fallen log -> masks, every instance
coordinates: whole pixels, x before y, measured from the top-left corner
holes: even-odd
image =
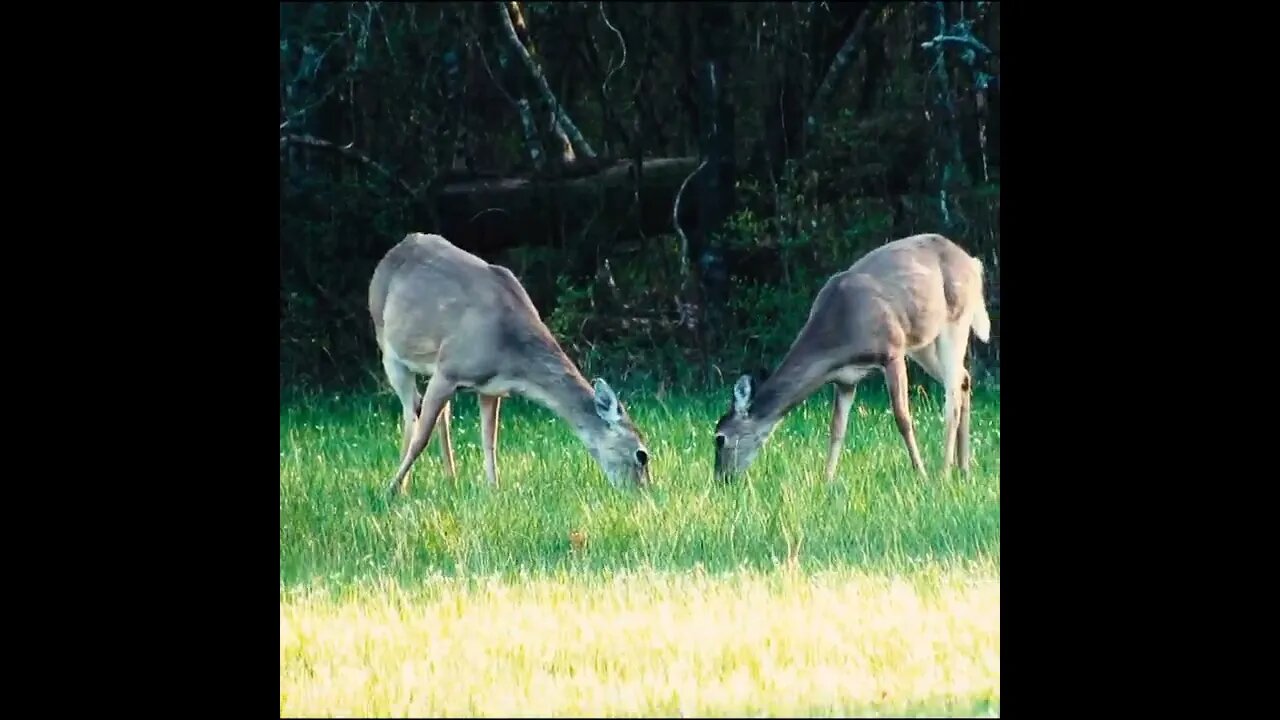
[[[561,175],[455,180],[442,185],[434,197],[441,233],[459,245],[478,252],[491,252],[517,246],[538,245],[575,246],[584,229],[590,229],[591,236],[613,238],[621,228],[629,226],[635,233],[637,197],[634,160],[623,160],[594,168],[589,174],[575,173],[571,168]],[[672,233],[671,209],[679,185],[697,165],[699,159],[691,157],[644,159],[641,169],[639,229],[645,236]],[[689,195],[681,202],[681,224],[696,222],[696,204]]]

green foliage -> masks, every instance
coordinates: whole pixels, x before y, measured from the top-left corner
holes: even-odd
[[[282,385],[317,386],[336,381],[350,386],[368,382],[370,363],[377,363],[367,305],[367,283],[381,254],[413,224],[411,207],[403,200],[388,201],[388,184],[373,177],[342,184],[312,180],[306,175],[282,188],[280,287],[281,299],[280,332],[280,369]]]
[[[938,169],[938,125],[927,117],[937,91],[933,55],[919,49],[932,9],[890,4],[875,20],[875,28],[819,116],[820,134],[801,143],[795,131],[835,49],[843,43],[849,6],[741,4],[730,12],[733,62],[728,84],[737,116],[735,156],[739,173],[736,211],[712,238],[728,258],[731,279],[724,298],[711,298],[697,328],[684,321],[680,304],[694,298],[681,267],[678,237],[640,233],[629,216],[593,222],[539,247],[513,247],[485,258],[509,266],[522,279],[550,327],[585,372],[664,385],[715,384],[744,369],[774,366],[790,344],[822,282],[871,247],[912,232],[945,231],[986,262],[994,342],[973,348],[977,378],[994,378],[999,366],[999,186],[979,180],[1000,175],[977,158],[978,100],[999,64],[967,66],[957,55],[946,61],[968,172]],[[436,219],[433,192],[460,152],[481,173],[508,176],[527,171],[527,148],[511,94],[529,93],[483,6],[462,3],[422,4],[313,3],[281,6],[281,134],[307,134],[366,156],[387,172],[331,149],[286,146],[281,152],[281,385],[350,386],[382,381],[365,304],[369,274],[382,253],[409,231],[448,232]],[[693,17],[679,5],[521,3],[532,53],[578,126],[604,158],[629,157],[638,145],[650,158],[688,155],[699,133],[694,66],[707,40]],[[973,20],[973,32],[998,51],[998,4],[968,3],[947,12]],[[640,211],[646,231],[671,211],[652,195]],[[953,205],[944,224],[935,189],[941,180],[951,186]],[[616,288],[590,276],[608,258]],[[772,161],[783,145],[793,156],[775,176]],[[998,123],[986,125],[988,141],[998,146]],[[874,46],[884,58],[878,71],[869,60]],[[616,127],[641,137],[624,142]],[[784,106],[801,97],[793,118]],[[423,191],[411,199],[404,186]]]
[[[711,310],[710,380],[714,388],[743,371],[774,368],[784,355],[807,316],[818,289],[832,273],[842,270],[867,251],[905,233],[931,231],[937,227],[937,207],[927,196],[909,199],[903,228],[895,232],[892,211],[886,201],[855,196],[814,202],[827,177],[817,172],[800,172],[793,162],[776,190],[745,179],[739,186],[740,209],[729,218],[715,240],[727,255],[741,259],[724,304]],[[548,323],[576,359],[588,367],[685,386],[701,385],[700,358],[693,336],[679,325],[674,305],[680,286],[677,239],[668,236],[650,245],[664,252],[647,264],[618,255],[614,268],[618,298],[615,306],[602,306],[600,284],[576,283],[561,275],[554,310],[548,314]],[[988,262],[988,306],[998,335],[998,263],[991,263],[999,206],[998,188],[984,188],[956,197],[957,206],[976,234],[957,239]],[[974,341],[974,375],[979,384],[996,380],[999,350]],[[756,209],[774,204],[777,197],[781,211],[766,220]],[[922,372],[913,366],[908,371],[918,379]]]

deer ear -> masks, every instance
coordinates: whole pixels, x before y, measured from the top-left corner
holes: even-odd
[[[615,393],[605,381],[597,378],[593,383],[595,395],[594,399],[596,412],[602,419],[611,424],[615,424],[621,420],[621,415],[619,402]]]
[[[746,414],[750,406],[754,389],[752,378],[748,375],[744,374],[738,379],[733,388],[733,408],[736,415],[743,416]]]

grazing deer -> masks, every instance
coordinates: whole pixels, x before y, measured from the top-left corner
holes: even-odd
[[[513,393],[542,404],[569,424],[615,487],[628,480],[639,486],[647,485],[649,456],[642,437],[612,389],[603,379],[589,385],[555,340],[519,281],[508,269],[491,264],[459,248],[438,235],[411,233],[387,252],[374,271],[369,290],[369,306],[386,376],[403,405],[402,460],[387,490],[390,497],[406,491],[409,471],[439,423],[442,456],[449,476],[456,480],[449,420],[451,399],[458,389],[469,388],[478,392],[485,471],[490,485],[498,486],[496,453],[500,399]],[[424,393],[419,395],[414,373],[430,376]]]
[[[989,341],[990,323],[983,296],[983,265],[941,234],[920,234],[891,242],[869,252],[849,268],[830,277],[818,293],[805,324],[777,370],[759,385],[747,374],[735,382],[731,410],[720,419],[715,430],[715,475],[723,482],[749,467],[779,420],[826,382],[834,385],[834,404],[826,468],[827,481],[833,480],[858,382],[875,368],[883,369],[895,419],[915,470],[926,479],[909,412],[906,361],[909,357],[945,387],[944,473],[949,472],[959,446],[960,466],[967,475],[969,460],[970,377],[964,365],[970,329],[983,343]]]

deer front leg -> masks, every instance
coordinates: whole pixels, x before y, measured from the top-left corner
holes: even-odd
[[[388,497],[393,497],[404,492],[407,488],[407,476],[413,464],[423,451],[430,437],[444,404],[448,402],[457,386],[438,373],[431,378],[422,397],[421,407],[407,451],[395,475],[387,488]]]
[[[897,426],[905,442],[913,466],[923,479],[927,479],[927,473],[921,460],[913,428],[908,402],[908,381],[905,358],[900,355],[890,360],[883,368]]]
[[[445,401],[437,420],[440,430],[439,436],[442,459],[447,473],[452,481],[456,484],[457,477],[454,452],[451,437],[451,402]]]
[[[848,420],[856,392],[856,385],[846,385],[839,383],[834,383],[834,401],[833,412],[830,429],[829,449],[825,471],[827,482],[833,481],[846,433]]]
[[[486,476],[490,484],[496,488],[499,484],[496,456],[497,448],[499,410],[502,397],[480,394],[479,399],[482,441]]]

